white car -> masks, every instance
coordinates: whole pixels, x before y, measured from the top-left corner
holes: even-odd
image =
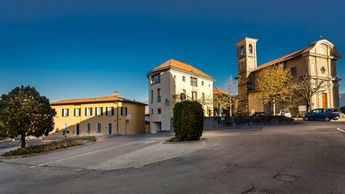
[[[292,117],[290,112],[286,111],[282,110],[284,111],[279,111],[278,115],[281,116],[287,117],[290,118]]]

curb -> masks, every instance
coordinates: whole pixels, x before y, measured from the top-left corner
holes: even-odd
[[[11,156],[7,157],[3,156],[0,155],[0,160],[3,159],[9,159],[7,160],[14,159],[23,158],[35,156],[42,155],[50,153],[58,152],[60,151],[72,149],[84,146],[93,144],[97,142],[97,139],[95,142],[91,142],[89,143],[76,146],[75,146],[64,148],[54,150],[45,152],[36,153],[24,155],[15,156]]]
[[[337,130],[342,132],[345,133],[345,130],[340,128],[337,128]]]

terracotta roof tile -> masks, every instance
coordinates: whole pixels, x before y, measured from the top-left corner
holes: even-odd
[[[113,102],[124,102],[135,103],[145,105],[147,104],[143,103],[127,99],[121,97],[113,96],[102,96],[104,97],[86,98],[72,99],[55,101],[50,103],[52,105],[59,105],[76,104],[83,104],[96,103]]]
[[[191,72],[195,74],[206,78],[214,80],[213,79],[213,78],[205,73],[186,63],[173,59],[169,59],[169,60],[163,63],[157,67],[152,70],[147,76],[151,75],[153,73],[170,69],[174,69],[181,70],[188,72]]]
[[[311,44],[308,47],[294,52],[283,56],[279,58],[273,60],[265,63],[258,66],[254,71],[260,70],[267,67],[280,63],[284,62],[288,60],[301,55],[305,53],[306,52],[310,51],[310,49],[311,49],[315,46],[316,42]]]
[[[224,90],[216,87],[213,87],[213,94],[216,95],[222,94],[226,94],[228,93]]]

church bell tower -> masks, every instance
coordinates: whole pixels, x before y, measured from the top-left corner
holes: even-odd
[[[251,72],[257,68],[256,42],[259,40],[255,39],[246,37],[245,38],[236,43],[237,51],[238,73],[238,94],[239,98],[238,105],[238,110],[239,114],[244,115],[248,115],[249,113],[248,102],[248,78]]]

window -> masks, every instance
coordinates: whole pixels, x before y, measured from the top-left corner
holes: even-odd
[[[244,46],[241,46],[240,49],[240,56],[244,56],[245,54]]]
[[[127,116],[127,107],[121,107],[121,116]]]
[[[184,76],[182,76],[182,81],[186,82],[184,81],[186,81],[186,77]]]
[[[62,111],[62,117],[68,117],[69,115],[69,109],[67,108],[63,108]]]
[[[87,107],[86,109],[85,107],[85,116],[92,116],[92,108],[91,107]]]
[[[151,115],[155,114],[154,113],[154,109],[151,109]]]
[[[291,75],[296,76],[297,76],[297,67],[292,67],[291,70]]]
[[[91,133],[91,123],[87,123],[86,127],[86,131],[87,133]]]
[[[181,94],[180,95],[180,99],[184,101],[185,100],[187,99],[186,92],[186,91],[187,90],[183,89]]]
[[[160,93],[161,89],[159,87],[157,90],[157,102],[161,102],[161,91]]]
[[[202,96],[202,101],[205,102],[205,93],[203,91]]]
[[[151,103],[153,103],[154,99],[153,94],[153,90],[151,90]]]
[[[192,100],[195,101],[197,100],[197,92],[196,91],[192,91]]]
[[[74,111],[74,115],[75,117],[79,117],[81,114],[81,109],[79,108],[75,108]]]
[[[97,123],[96,133],[101,133],[101,123]]]
[[[253,53],[253,45],[251,44],[249,44],[249,53],[253,54],[251,53]]]
[[[157,114],[161,114],[161,108],[158,108],[157,110]]]
[[[96,116],[102,116],[103,114],[103,107],[96,107]]]
[[[107,107],[107,110],[106,115],[109,116],[113,116],[114,114],[114,107]]]
[[[201,85],[204,86],[204,81],[201,81]]]
[[[197,87],[198,86],[197,81],[198,81],[197,78],[193,77],[189,78],[192,80],[190,80],[191,86],[193,86]]]
[[[161,80],[160,81],[161,77],[159,72],[158,74],[153,75],[151,78],[151,85],[158,84],[159,84]]]

